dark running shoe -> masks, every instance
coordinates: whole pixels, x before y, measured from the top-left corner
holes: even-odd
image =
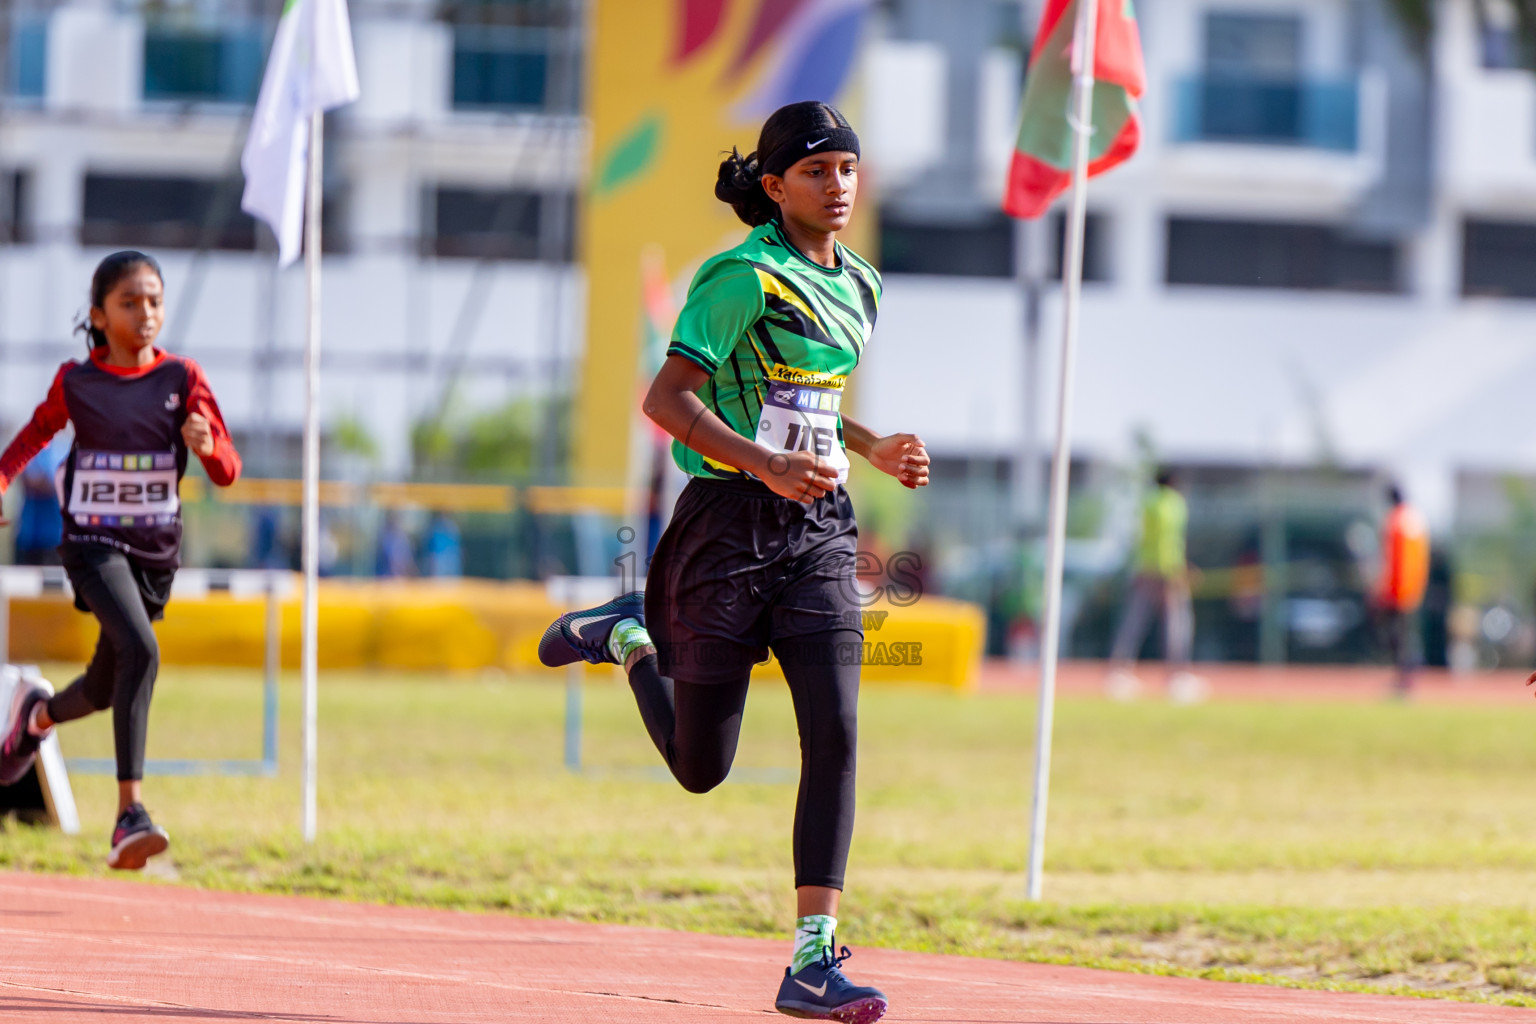
[[[119,816],[111,839],[112,845],[107,861],[109,867],[119,870],[142,870],[149,858],[165,851],[169,845],[168,831],[154,824],[143,804],[134,803]]]
[[[51,728],[41,737],[32,735],[28,727],[33,708],[40,702],[52,696],[52,690],[47,684],[35,679],[21,679],[16,685],[4,739],[0,744],[0,786],[10,786],[21,780],[33,763],[42,740],[51,732]]]
[[[608,648],[608,641],[615,626],[623,619],[634,618],[644,625],[644,593],[635,591],[591,609],[573,611],[560,616],[548,627],[540,642],[538,651],[541,662],[550,667],[568,665],[579,660],[594,664],[616,663]]]
[[[840,965],[852,956],[847,946],[843,946],[840,956],[834,957],[831,949],[824,950],[822,960],[792,974],[788,967],[774,1005],[779,1012],[797,1018],[839,1021],[843,1024],[872,1024],[884,1016],[888,1008],[888,1000],[882,992],[872,987],[854,985],[840,970]]]

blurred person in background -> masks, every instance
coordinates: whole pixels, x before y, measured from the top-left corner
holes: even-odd
[[[343,563],[342,539],[337,530],[330,510],[322,508],[319,520],[319,533],[316,539],[316,550],[319,576],[330,577],[346,574],[350,567]],[[292,571],[302,571],[302,536],[298,534],[289,534],[286,541],[286,549],[290,554]],[[355,575],[359,570],[351,569]]]
[[[1134,672],[1135,661],[1154,615],[1161,613],[1164,625],[1164,659],[1168,669],[1167,688],[1170,699],[1189,704],[1204,699],[1206,682],[1189,671],[1193,633],[1191,573],[1186,554],[1188,511],[1184,496],[1177,490],[1171,469],[1163,468],[1156,473],[1155,486],[1143,501],[1141,530],[1129,600],[1113,642],[1107,691],[1114,699],[1131,699],[1140,692],[1141,682]]]
[[[1430,549],[1427,525],[1420,513],[1407,502],[1400,487],[1394,484],[1386,489],[1390,507],[1382,528],[1382,563],[1372,602],[1383,638],[1395,670],[1392,693],[1401,699],[1411,692],[1415,673],[1421,662],[1419,618],[1429,579]]]
[[[14,543],[15,565],[54,566],[62,564],[59,549],[63,535],[61,511],[55,474],[67,451],[67,446],[54,442],[37,455],[24,471],[22,477],[23,506],[18,520]]]
[[[284,536],[281,510],[273,506],[261,506],[252,510],[251,516],[249,564],[255,568],[275,570],[288,570],[296,567],[296,559],[291,545]]]
[[[423,546],[422,559],[425,576],[442,578],[455,578],[463,575],[463,561],[461,535],[456,523],[445,513],[440,511],[433,514]]]
[[[379,533],[375,568],[375,575],[382,578],[401,578],[415,575],[416,570],[411,541],[403,527],[396,512],[392,511],[386,513],[382,528]]]

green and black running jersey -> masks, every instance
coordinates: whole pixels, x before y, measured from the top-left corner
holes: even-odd
[[[846,477],[846,457],[842,447],[840,404],[847,378],[857,364],[876,320],[882,286],[878,271],[848,248],[838,243],[838,267],[828,269],[813,262],[793,247],[776,221],[754,229],[741,244],[708,260],[694,277],[666,354],[685,357],[712,375],[698,393],[704,404],[739,434],[776,451],[811,450],[830,459]],[[744,474],[673,441],[674,460],[687,474],[700,477],[739,478]]]

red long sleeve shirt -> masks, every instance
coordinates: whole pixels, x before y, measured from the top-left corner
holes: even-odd
[[[71,361],[61,366],[44,401],[0,458],[0,493],[67,423],[74,423],[75,441],[58,479],[64,525],[64,544],[102,544],[120,549],[147,566],[173,568],[179,564],[181,529],[179,483],[187,467],[188,451],[180,431],[191,411],[206,417],[215,442],[211,456],[199,457],[212,483],[223,487],[235,482],[242,466],[203,371],[194,361],[157,350],[151,364],[131,369],[107,365],[105,349],[96,349],[87,362]]]

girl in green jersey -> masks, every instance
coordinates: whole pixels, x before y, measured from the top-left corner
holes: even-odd
[[[706,262],[694,279],[660,370],[644,402],[645,413],[674,437],[674,457],[691,477],[649,566],[646,592],[562,616],[551,625],[539,647],[546,665],[611,661],[625,666],[646,727],[674,776],[689,791],[703,793],[724,781],[734,758],[751,668],[773,650],[789,683],[801,738],[802,770],[793,837],[798,911],[794,949],[775,1007],[792,1016],[868,1024],[887,1012],[885,994],[846,978],[834,934],[854,818],[857,693],[864,635],[854,574],[858,532],[845,484],[850,450],[912,489],[928,484],[929,457],[915,434],[881,435],[841,414],[842,393],[876,321],[882,282],[872,266],[836,240],[852,215],[858,184],[859,142],[844,116],[827,104],[806,101],[781,108],[764,123],[756,152],[723,161],[715,191],[752,229],[743,243]]]

